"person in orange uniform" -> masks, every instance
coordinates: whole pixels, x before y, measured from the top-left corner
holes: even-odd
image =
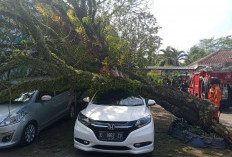
[[[208,96],[209,100],[214,103],[218,106],[218,108],[220,107],[221,95],[221,90],[219,86],[220,82],[220,80],[218,78],[214,77],[212,79],[211,77],[211,82],[209,91]],[[216,115],[214,115],[217,120],[219,120],[219,109],[218,109],[215,114]]]

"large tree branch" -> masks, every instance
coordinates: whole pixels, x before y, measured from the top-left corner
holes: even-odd
[[[52,62],[48,63],[50,62],[43,61],[38,58],[36,58],[29,56],[18,56],[16,57],[7,63],[1,65],[0,70],[0,74],[2,74],[7,71],[13,69],[23,67],[31,68],[37,70],[47,73],[51,76],[66,75],[74,74],[78,71],[64,64],[56,64]]]

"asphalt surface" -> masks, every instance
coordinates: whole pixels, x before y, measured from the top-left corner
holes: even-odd
[[[231,107],[227,109],[224,109],[220,115],[219,120],[219,122],[227,126],[228,129],[232,131],[232,107]]]

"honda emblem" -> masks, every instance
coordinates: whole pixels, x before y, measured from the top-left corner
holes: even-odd
[[[108,124],[108,129],[110,130],[114,130],[115,128],[114,124]]]

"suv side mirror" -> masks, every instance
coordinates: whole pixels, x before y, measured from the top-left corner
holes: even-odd
[[[53,98],[49,95],[45,95],[41,97],[41,100],[44,101],[48,101],[52,99]]]
[[[85,102],[89,103],[90,101],[89,97],[86,97],[82,100]]]
[[[152,106],[156,104],[155,100],[149,99],[147,105],[148,106]]]

